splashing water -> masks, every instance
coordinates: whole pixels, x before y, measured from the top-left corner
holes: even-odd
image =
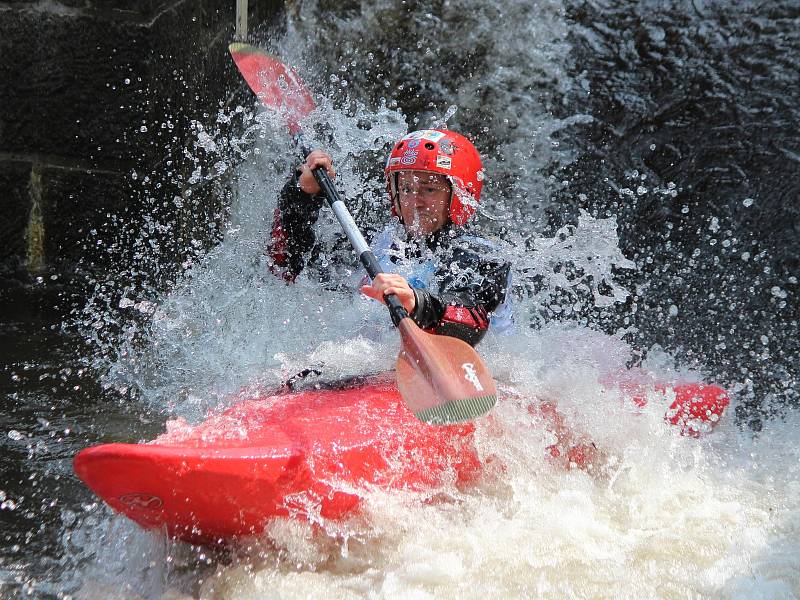
[[[464,490],[450,486],[428,493],[364,491],[365,513],[349,523],[324,523],[321,529],[301,521],[275,520],[258,540],[244,540],[224,559],[138,530],[118,516],[112,522],[101,512],[100,528],[84,534],[81,547],[89,546],[99,556],[83,574],[89,582],[84,588],[100,597],[117,581],[146,597],[171,597],[179,590],[208,599],[264,597],[296,598],[491,597],[666,597],[790,598],[800,583],[796,545],[800,508],[797,499],[799,453],[793,441],[795,420],[776,428],[770,438],[747,438],[728,423],[705,441],[677,437],[655,412],[621,419],[618,406],[587,378],[587,366],[601,353],[608,369],[624,354],[624,345],[556,327],[543,332],[542,347],[526,356],[508,356],[507,370],[497,375],[512,379],[515,391],[525,398],[553,396],[583,410],[584,418],[593,425],[592,437],[613,456],[608,469],[598,474],[558,469],[545,456],[551,441],[523,404],[503,403],[478,427],[477,450],[491,466],[479,486]],[[769,465],[777,458],[790,469],[779,477]],[[583,343],[587,351],[576,356],[565,349]],[[560,344],[562,352],[554,362],[547,353]],[[592,402],[592,416],[586,416],[586,403]],[[124,554],[118,558],[120,540],[124,540]]]
[[[561,57],[566,54],[563,7],[555,2],[539,3],[536,21],[527,2],[486,3],[458,2],[400,19],[405,9],[388,0],[320,30],[314,46],[305,45],[313,19],[291,18],[292,8],[318,14],[316,2],[290,6],[289,29],[278,45],[281,53],[299,65],[321,56],[317,66],[337,85],[307,120],[316,145],[331,149],[336,159],[338,185],[361,224],[387,221],[384,187],[375,170],[388,144],[409,129],[434,123],[485,135],[490,199],[481,206],[481,231],[492,237],[513,264],[516,329],[510,336],[490,335],[479,350],[513,402],[501,403],[489,418],[478,423],[477,450],[488,466],[479,486],[464,490],[453,485],[428,493],[363,491],[366,513],[347,523],[275,521],[260,540],[247,540],[223,558],[142,532],[97,506],[69,521],[65,569],[77,568],[81,581],[66,586],[79,587],[88,598],[122,589],[132,597],[174,597],[184,592],[201,598],[793,597],[800,593],[800,527],[796,414],[774,425],[768,437],[751,437],[735,428],[728,417],[712,437],[699,440],[679,437],[663,420],[664,405],[653,402],[635,410],[607,384],[638,358],[623,328],[614,335],[597,332],[591,310],[628,307],[632,293],[617,275],[636,267],[620,250],[615,218],[596,218],[582,211],[576,221],[544,235],[545,209],[556,183],[542,173],[553,164],[569,164],[571,151],[558,145],[559,131],[590,119],[580,114],[553,116],[552,104],[571,84]],[[329,290],[301,275],[293,286],[269,274],[265,252],[275,200],[296,158],[280,127],[264,113],[246,116],[242,134],[222,137],[212,126],[196,123],[196,166],[189,183],[232,178],[232,193],[221,244],[196,253],[168,291],[123,281],[122,288],[97,293],[82,319],[97,349],[95,366],[105,371],[106,385],[137,389],[138,402],[163,416],[198,421],[245,385],[274,386],[308,365],[325,365],[327,376],[334,378],[391,368],[397,349],[396,337],[381,306],[341,290]],[[603,469],[593,473],[562,468],[546,453],[553,440],[530,407],[540,400],[554,400],[569,423],[594,441],[607,458]],[[701,379],[654,351],[643,366],[665,381]],[[398,70],[385,72],[362,48],[398,48]],[[319,239],[334,239],[339,226],[325,210],[317,226]],[[424,78],[426,67],[437,61],[453,76],[454,94],[446,78]],[[471,73],[459,71],[453,57],[469,51],[475,65]],[[450,28],[451,36],[435,37],[426,28]],[[397,104],[416,115],[409,124]],[[540,98],[530,90],[546,79]],[[403,25],[389,30],[385,18]]]
[[[734,598],[791,597],[798,586],[798,559],[790,553],[797,526],[797,502],[778,495],[771,482],[754,477],[747,465],[732,466],[722,448],[680,448],[670,453],[657,441],[638,456],[630,456],[613,478],[598,482],[581,473],[555,473],[530,449],[542,446],[538,439],[519,433],[486,450],[503,452],[503,482],[469,494],[451,493],[448,501],[431,504],[424,498],[376,495],[370,501],[371,528],[331,547],[330,539],[298,524],[276,524],[268,536],[275,549],[249,555],[217,570],[201,587],[200,598],[244,598],[266,594],[284,598],[319,597],[333,598],[570,597],[676,598],[689,596]],[[735,452],[797,452],[779,444],[739,446]]]

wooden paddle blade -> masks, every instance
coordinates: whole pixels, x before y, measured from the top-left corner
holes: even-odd
[[[261,49],[245,44],[233,43],[229,45],[229,50],[237,67],[250,87],[264,105],[281,113],[284,117],[291,134],[294,135],[300,132],[300,121],[316,108],[313,97],[295,71]]]
[[[452,337],[428,334],[420,329],[409,317],[401,321],[398,326],[402,340],[402,348],[396,363],[396,372],[398,387],[402,396],[417,418],[429,424],[444,425],[468,421],[486,413],[496,404],[497,394],[495,384],[489,371],[475,350],[463,341]]]

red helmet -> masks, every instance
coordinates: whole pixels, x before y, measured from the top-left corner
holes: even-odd
[[[396,186],[396,173],[406,170],[432,172],[446,176],[452,186],[452,194],[450,208],[450,220],[457,225],[463,225],[476,210],[485,176],[479,154],[471,142],[458,133],[446,130],[425,129],[409,133],[394,145],[385,168],[387,188],[392,204],[392,213],[396,216],[400,215]]]

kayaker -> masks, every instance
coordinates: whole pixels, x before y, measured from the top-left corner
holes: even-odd
[[[492,319],[500,328],[510,325],[510,307],[506,301],[510,280],[510,266],[491,242],[464,233],[463,227],[474,213],[480,199],[484,173],[479,154],[471,142],[453,131],[429,129],[411,132],[394,144],[384,170],[393,222],[371,242],[373,251],[387,272],[362,283],[361,292],[381,302],[386,294],[396,294],[418,326],[432,333],[454,336],[474,345],[484,337]],[[313,168],[322,167],[335,178],[332,158],[324,150],[313,150],[282,190],[276,210],[269,250],[271,271],[292,282],[306,266],[320,265],[320,252],[313,229],[324,201],[320,188],[312,173]]]

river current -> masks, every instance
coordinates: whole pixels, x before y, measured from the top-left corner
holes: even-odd
[[[439,125],[470,134],[483,154],[488,177],[476,224],[514,263],[515,331],[488,337],[478,348],[507,395],[556,401],[572,426],[590,436],[610,459],[601,473],[570,470],[547,459],[548,437],[517,404],[501,404],[478,426],[477,451],[504,466],[471,489],[446,488],[432,493],[365,493],[366,514],[347,524],[276,521],[263,536],[222,553],[147,534],[101,505],[71,474],[71,456],[94,442],[151,440],[170,418],[197,422],[246,385],[275,385],[312,364],[332,379],[392,368],[398,343],[381,306],[324,288],[304,276],[289,287],[267,272],[264,253],[276,196],[296,158],[281,126],[249,99],[192,124],[194,169],[181,197],[163,198],[156,183],[168,173],[131,173],[153,210],[121,233],[131,249],[81,291],[60,273],[2,287],[2,414],[0,595],[4,597],[83,598],[699,598],[784,599],[800,597],[800,451],[798,447],[798,230],[800,8],[795,3],[559,1],[287,2],[285,20],[253,37],[297,67],[321,105],[306,124],[316,143],[330,149],[338,165],[338,182],[360,224],[388,221],[380,172],[387,144],[409,130]],[[632,368],[668,382],[705,379],[731,391],[732,405],[714,433],[701,439],[681,437],[663,422],[663,405],[626,413],[604,384]],[[159,206],[192,201],[191,187],[200,182],[217,183],[227,203],[216,245],[188,239],[177,265],[163,240],[178,231]],[[324,212],[316,233],[333,241],[339,226]],[[118,245],[100,231],[97,241],[113,255]]]

